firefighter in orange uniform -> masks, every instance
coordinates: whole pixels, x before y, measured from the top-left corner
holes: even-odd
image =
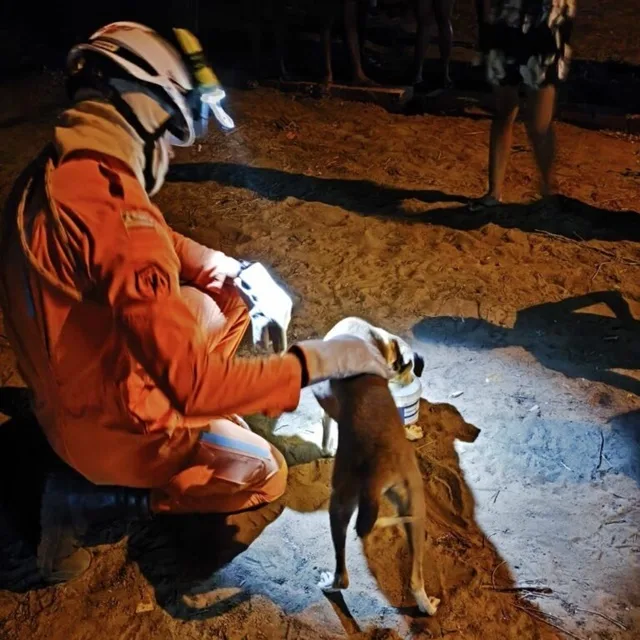
[[[160,512],[232,512],[272,502],[285,491],[287,468],[280,452],[250,430],[238,415],[261,413],[274,416],[297,407],[301,388],[317,381],[366,373],[389,376],[381,355],[363,341],[347,338],[303,341],[281,354],[258,358],[235,358],[236,348],[252,322],[255,336],[267,331],[286,333],[291,308],[280,313],[273,307],[283,294],[260,269],[200,245],[172,230],[150,200],[164,182],[173,145],[192,145],[206,107],[223,116],[218,103],[223,93],[203,58],[197,39],[186,30],[174,30],[175,44],[139,23],[113,23],[70,51],[68,88],[74,105],[62,114],[51,143],[17,181],[3,216],[0,252],[0,297],[6,330],[15,351],[22,376],[34,394],[34,412],[56,454],[72,469],[48,477],[41,512],[43,530],[37,558],[45,580],[58,583],[83,574],[90,562],[90,553],[81,546],[77,522],[93,523],[112,518],[136,519]]]

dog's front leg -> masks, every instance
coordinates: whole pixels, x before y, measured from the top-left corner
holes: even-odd
[[[322,454],[326,457],[334,457],[336,454],[338,443],[338,434],[336,421],[331,418],[328,413],[323,412],[322,423]]]

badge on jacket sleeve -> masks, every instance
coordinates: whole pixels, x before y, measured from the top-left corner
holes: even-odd
[[[128,210],[122,212],[121,215],[124,226],[128,229],[144,227],[149,228],[155,228],[157,225],[156,221],[152,215],[148,212],[143,210]]]

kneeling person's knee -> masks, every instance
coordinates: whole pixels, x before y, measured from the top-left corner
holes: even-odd
[[[288,467],[286,461],[281,453],[275,447],[271,446],[272,454],[272,459],[270,463],[269,475],[267,477],[262,488],[266,502],[274,501],[283,495],[286,489],[288,474]]]

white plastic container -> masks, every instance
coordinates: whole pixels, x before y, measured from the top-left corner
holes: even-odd
[[[408,426],[417,422],[419,417],[419,410],[422,387],[420,379],[414,376],[413,381],[406,385],[402,385],[392,382],[389,383],[389,387],[399,412],[404,425]]]

